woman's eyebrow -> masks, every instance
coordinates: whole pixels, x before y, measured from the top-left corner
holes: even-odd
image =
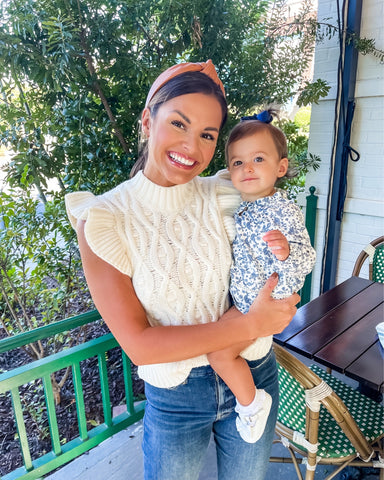
[[[173,112],[178,113],[188,124],[192,124],[191,123],[190,119],[181,112],[178,110],[174,110]]]
[[[184,120],[186,122],[190,125],[191,123],[190,119],[184,114],[181,111],[177,110],[172,111],[180,115]],[[207,131],[214,131],[218,133],[219,133],[219,129],[215,127],[207,127],[203,129]]]

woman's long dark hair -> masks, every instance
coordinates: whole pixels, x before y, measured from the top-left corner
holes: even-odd
[[[168,101],[179,96],[194,93],[200,93],[214,96],[218,101],[222,110],[222,121],[219,129],[223,127],[227,119],[227,102],[219,86],[206,75],[200,72],[186,72],[175,77],[170,80],[155,93],[148,105],[152,119],[155,117],[160,106]],[[131,179],[139,171],[144,169],[148,155],[148,140],[141,138],[139,141],[139,157],[133,166],[130,173]]]

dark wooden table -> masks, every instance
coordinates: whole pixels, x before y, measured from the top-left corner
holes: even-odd
[[[275,336],[275,341],[285,347],[309,358],[325,366],[342,373],[358,381],[368,388],[378,392],[384,392],[384,350],[379,341],[375,327],[379,323],[384,321],[384,284],[379,283],[356,277],[352,277],[326,292],[300,308],[290,324],[281,334]]]

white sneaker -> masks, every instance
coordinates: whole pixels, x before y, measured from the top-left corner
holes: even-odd
[[[250,415],[245,415],[240,412],[235,407],[235,411],[238,413],[238,417],[236,419],[236,426],[239,433],[243,440],[249,443],[254,443],[258,441],[264,432],[270,411],[272,403],[272,399],[270,395],[266,391],[264,401],[258,410],[254,413]]]

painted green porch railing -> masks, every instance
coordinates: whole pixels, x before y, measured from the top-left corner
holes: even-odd
[[[316,188],[312,185],[309,189],[310,194],[306,198],[306,207],[305,224],[309,234],[311,245],[314,246],[315,235],[317,214],[317,206],[318,196],[315,195]],[[310,301],[312,281],[312,272],[307,275],[304,285],[300,291],[301,300],[298,306],[302,306]]]
[[[124,381],[127,410],[116,417],[112,419],[108,382],[108,375],[105,354],[118,345],[111,333],[100,337],[4,373],[0,374],[0,394],[10,394],[13,408],[24,466],[17,469],[3,476],[1,480],[30,479],[37,479],[94,447],[106,439],[142,418],[144,410],[144,402],[135,405],[133,396],[130,359],[122,351],[123,381]],[[52,448],[50,452],[32,461],[23,415],[23,409],[19,389],[20,387],[38,379],[42,380],[44,391]],[[75,399],[77,412],[79,436],[65,444],[61,445],[57,421],[53,390],[50,375],[68,366],[72,368]],[[104,423],[87,431],[87,424],[80,368],[80,362],[97,355],[104,417]],[[88,313],[67,319],[0,341],[0,353],[64,332],[99,319],[100,315],[96,310]]]

